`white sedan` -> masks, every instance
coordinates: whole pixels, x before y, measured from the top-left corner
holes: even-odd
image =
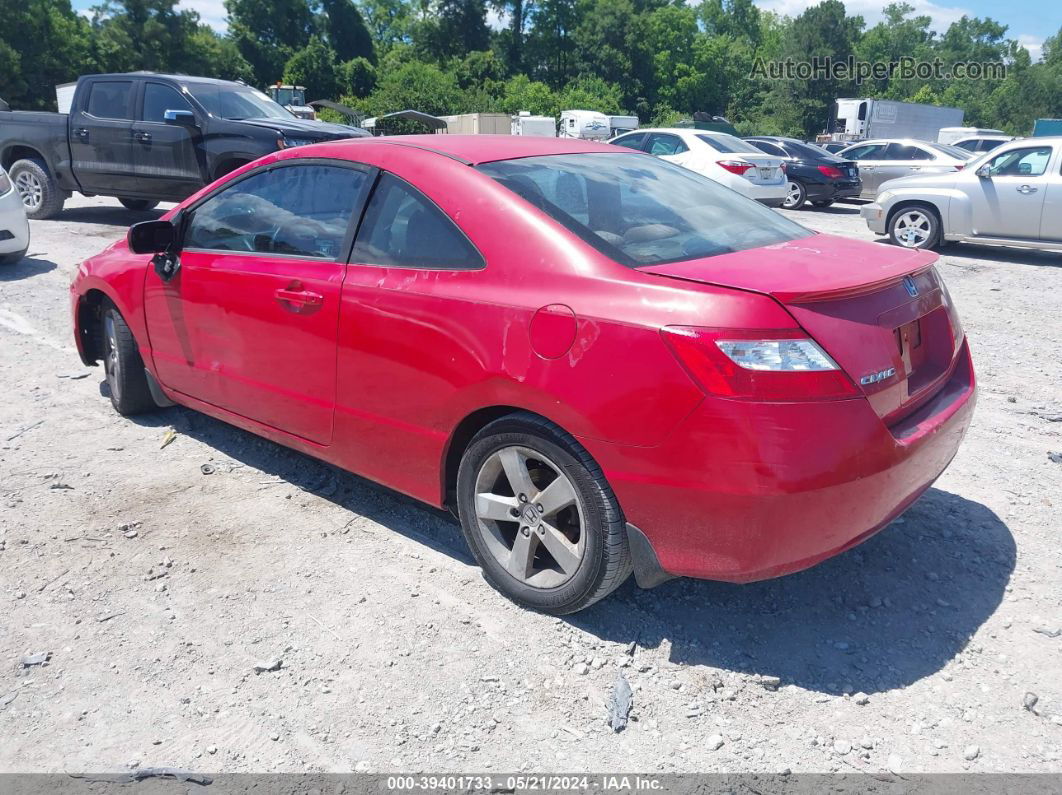
[[[6,172],[0,167],[0,264],[15,264],[23,258],[29,245],[30,233],[22,198],[14,188]]]
[[[782,158],[767,154],[745,141],[729,134],[684,128],[643,129],[615,137],[609,143],[646,152],[685,167],[764,204],[773,207],[781,206],[787,194],[788,184]]]

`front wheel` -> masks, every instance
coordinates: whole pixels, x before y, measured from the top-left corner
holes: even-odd
[[[104,354],[104,369],[112,404],[119,413],[127,416],[157,409],[158,406],[152,397],[145,373],[144,364],[131,331],[118,310],[113,304],[104,304],[101,320]]]
[[[935,211],[923,206],[911,206],[902,208],[894,213],[889,223],[889,236],[894,244],[911,249],[933,249],[938,245],[940,234],[940,221]]]
[[[631,574],[632,566],[623,515],[601,470],[586,450],[572,437],[551,422],[520,411],[492,422],[475,436],[462,457],[458,475],[458,512],[466,540],[489,584],[519,605],[555,615],[569,614],[589,606],[615,590]]]
[[[834,204],[834,200],[830,199],[831,200],[821,200],[813,201],[812,205],[817,208],[828,208]]]
[[[128,209],[135,211],[145,211],[153,209],[158,206],[159,202],[144,199],[126,198],[119,197],[119,202]]]
[[[807,199],[806,189],[801,182],[793,180],[788,182],[787,192],[782,205],[785,209],[796,210],[800,209],[805,203]]]

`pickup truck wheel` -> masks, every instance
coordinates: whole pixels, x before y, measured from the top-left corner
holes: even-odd
[[[51,218],[62,211],[65,199],[61,190],[43,162],[36,159],[23,159],[15,162],[9,170],[9,175],[24,204],[27,217],[36,220]]]
[[[110,399],[116,411],[125,416],[156,410],[158,406],[152,397],[145,373],[143,361],[132,333],[117,308],[112,303],[104,303],[101,317],[105,375],[110,393]]]
[[[623,515],[600,467],[574,437],[545,419],[519,411],[490,423],[475,436],[462,456],[457,481],[458,511],[464,535],[489,584],[519,605],[554,615],[564,615],[583,609],[614,591],[633,571]]]
[[[153,209],[158,206],[159,202],[150,200],[119,197],[119,202],[128,209],[135,211],[145,211]]]

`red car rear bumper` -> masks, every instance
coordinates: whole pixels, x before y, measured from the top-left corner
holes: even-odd
[[[864,399],[799,403],[755,403],[708,398],[660,445],[649,449],[582,440],[601,465],[629,521],[647,537],[660,567],[669,574],[738,582],[766,579],[804,569],[865,540],[901,513],[932,484],[953,458],[970,422],[977,389],[968,347],[964,342],[949,380],[926,404],[894,426],[887,427]]]

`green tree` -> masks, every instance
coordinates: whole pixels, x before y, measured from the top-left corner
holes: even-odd
[[[339,73],[335,52],[318,38],[313,38],[305,47],[293,54],[284,67],[283,82],[306,87],[306,100],[311,101],[318,99],[332,99],[340,94]]]
[[[91,32],[88,21],[74,12],[68,0],[0,0],[0,94],[13,108],[34,109],[55,109],[54,85],[72,81],[81,73],[96,69],[90,38]]]
[[[339,65],[339,88],[342,95],[363,98],[368,96],[375,87],[377,79],[377,68],[365,58],[354,58]]]
[[[282,77],[285,64],[298,51],[305,47],[315,33],[315,18],[306,0],[224,0],[229,16],[229,34],[254,71],[256,84],[263,85],[273,83]]]
[[[108,71],[131,71],[141,69],[153,71],[183,71],[188,58],[190,40],[199,28],[198,14],[190,10],[177,8],[177,0],[107,0],[103,4],[93,8],[93,23],[94,42],[101,69]]]
[[[362,15],[352,0],[322,0],[325,27],[329,42],[339,61],[345,62],[355,58],[364,58],[373,64],[377,61],[372,37]]]

